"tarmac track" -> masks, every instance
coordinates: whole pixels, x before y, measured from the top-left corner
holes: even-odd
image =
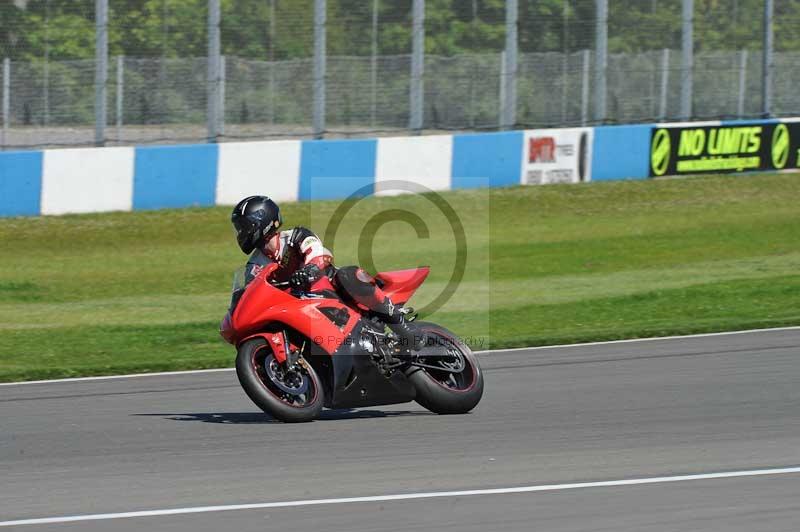
[[[290,426],[273,422],[250,404],[231,371],[104,380],[0,386],[0,529],[79,531],[405,530],[690,531],[800,531],[800,328],[746,333],[487,353],[480,355],[487,383],[484,399],[471,415],[438,417],[413,404],[348,411],[327,411],[319,422]],[[169,509],[187,512],[209,506],[412,494],[416,498],[242,509],[55,523],[11,524],[16,520]],[[668,482],[654,478],[718,473],[741,472],[741,476]],[[484,493],[482,489],[547,486],[547,491]],[[429,495],[461,490],[480,490],[476,495]],[[566,483],[594,483],[577,489],[563,489]],[[602,482],[648,479],[646,484]]]

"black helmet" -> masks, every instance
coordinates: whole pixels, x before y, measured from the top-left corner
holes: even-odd
[[[251,253],[256,247],[261,247],[265,241],[276,232],[283,222],[278,205],[267,196],[249,196],[238,203],[233,210],[231,220],[236,231],[237,242],[242,251],[247,254]]]

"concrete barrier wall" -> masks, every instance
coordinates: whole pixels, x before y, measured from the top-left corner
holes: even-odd
[[[37,215],[41,213],[42,167],[43,162],[42,152],[0,152],[0,216],[14,216]]]
[[[649,176],[650,153],[650,142],[653,125],[624,125],[622,126],[608,126],[594,128],[594,139],[592,165],[592,180],[599,181],[625,179],[645,179]]]
[[[695,133],[702,128],[718,130],[763,125],[762,159],[767,160],[769,151],[783,170],[798,167],[800,134],[794,135],[798,119],[762,121],[632,125],[355,140],[268,141],[195,145],[71,149],[19,152],[0,152],[0,216],[19,216],[135,210],[235,204],[242,197],[253,194],[267,194],[279,201],[296,201],[345,198],[351,195],[392,194],[414,191],[462,189],[552,183],[573,183],[622,179],[644,179],[654,175],[653,164],[663,169],[663,156],[677,158],[683,128]],[[781,157],[783,146],[793,156]],[[776,128],[782,122],[788,128]]]

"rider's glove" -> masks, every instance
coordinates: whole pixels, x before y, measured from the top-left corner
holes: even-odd
[[[293,273],[290,278],[290,284],[293,288],[301,290],[306,290],[323,275],[321,271],[315,264],[308,264]]]

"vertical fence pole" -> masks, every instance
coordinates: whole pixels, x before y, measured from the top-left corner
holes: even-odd
[[[269,120],[269,124],[274,124],[275,118],[275,55],[276,23],[276,17],[275,0],[270,0],[270,18],[269,37],[270,41],[269,50],[269,60],[270,64],[269,71],[269,89],[270,97]]]
[[[314,138],[322,139],[326,126],[326,23],[326,0],[315,0],[314,10],[314,64],[313,68],[314,86],[313,125]]]
[[[746,90],[746,80],[748,56],[748,51],[744,49],[740,51],[739,78],[739,89],[737,111],[737,115],[740,119],[744,117],[744,110]]]
[[[224,136],[225,132],[225,99],[226,77],[226,55],[220,55],[220,66],[219,83],[218,98],[219,98],[217,110],[218,123],[217,130],[220,136]]]
[[[692,117],[693,111],[692,107],[693,91],[693,24],[694,0],[683,0],[682,5],[682,50],[681,73],[681,97],[680,118],[684,120],[688,120]]]
[[[583,66],[582,67],[582,81],[581,104],[581,125],[586,126],[589,119],[589,89],[590,69],[591,51],[585,48],[582,53]]]
[[[221,18],[220,5],[220,0],[208,0],[208,21],[207,94],[207,141],[211,143],[218,141],[219,131],[219,101],[220,55],[221,51],[220,38],[220,22]]]
[[[762,112],[764,117],[769,117],[772,113],[772,96],[773,74],[773,49],[774,43],[773,24],[774,0],[765,0],[764,10],[763,49],[763,64],[762,100],[763,104]]]
[[[95,78],[95,144],[102,147],[105,142],[105,129],[107,118],[107,107],[106,94],[107,84],[108,36],[107,32],[108,14],[108,0],[95,0],[96,38],[95,45],[96,49]]]
[[[566,123],[566,119],[568,106],[567,102],[568,96],[568,75],[569,47],[567,42],[568,38],[568,12],[569,0],[562,0],[562,62],[561,85],[562,92],[561,103],[561,124]]]
[[[506,36],[504,62],[504,69],[505,77],[502,121],[501,126],[505,129],[510,129],[514,127],[517,121],[517,86],[518,64],[518,0],[506,0]]]
[[[670,56],[670,50],[666,48],[662,50],[661,73],[661,86],[660,95],[659,118],[660,120],[664,120],[667,116],[669,76]]]
[[[2,138],[0,142],[0,146],[5,147],[8,140],[8,132],[10,120],[10,71],[11,69],[10,58],[6,57],[3,61],[3,73],[2,82],[3,86],[2,109]]]
[[[373,0],[372,15],[372,37],[371,78],[371,106],[370,125],[374,128],[376,123],[377,105],[377,65],[378,43],[378,18],[379,0]]]
[[[657,74],[659,69],[654,54],[654,58],[652,64],[652,68],[650,71],[649,98],[651,106],[650,111],[650,116],[647,118],[652,118],[657,117],[658,112],[657,107],[658,102],[656,96],[656,83]]]
[[[44,45],[45,47],[44,54],[43,77],[43,125],[45,126],[49,125],[50,105],[50,99],[49,95],[50,89],[50,69],[49,65],[50,45],[49,33],[50,11],[50,0],[46,0],[45,5]]]
[[[116,59],[116,133],[117,141],[121,143],[122,137],[123,113],[124,83],[124,56],[119,55]]]
[[[608,45],[608,0],[596,0],[596,24],[595,35],[596,39],[595,52],[595,121],[602,124],[607,118],[607,71],[608,59],[607,55]]]
[[[468,83],[468,92],[467,119],[470,128],[474,128],[476,120],[475,91],[476,93],[475,80],[475,76],[469,76]],[[475,43],[478,36],[477,26],[479,21],[478,16],[478,0],[472,0],[471,3],[472,18],[471,23],[471,29],[472,35],[470,41],[470,51],[474,53],[475,49]]]
[[[415,134],[419,134],[423,126],[424,94],[424,51],[425,33],[424,29],[425,7],[425,0],[413,0],[412,15],[412,46],[411,69],[410,98],[410,121],[409,128]]]
[[[505,122],[505,115],[507,91],[506,90],[507,76],[506,67],[507,69],[506,54],[506,50],[500,52],[500,68],[499,91],[498,128],[503,129]]]
[[[49,53],[46,52],[43,68],[43,125],[45,126],[49,125],[50,115],[50,99],[49,94],[50,90],[50,79],[49,56],[48,58]]]

